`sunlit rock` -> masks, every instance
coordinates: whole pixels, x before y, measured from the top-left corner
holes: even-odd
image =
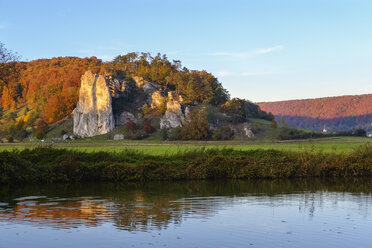
[[[110,89],[103,75],[99,75],[95,74],[88,70],[82,77],[78,103],[73,113],[73,131],[75,136],[88,137],[107,133],[113,129],[115,124],[113,116],[111,100]]]
[[[183,113],[181,104],[179,99],[175,96],[173,92],[169,92],[168,95],[167,108],[165,113],[163,117],[161,118],[160,123],[160,127],[163,128],[174,128],[182,126],[185,118],[185,114]]]

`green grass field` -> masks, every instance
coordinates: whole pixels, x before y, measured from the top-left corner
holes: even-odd
[[[7,150],[31,148],[39,146],[51,146],[57,148],[65,148],[79,151],[94,152],[102,151],[111,152],[119,152],[125,149],[136,151],[151,155],[162,155],[199,149],[224,148],[231,148],[237,150],[268,149],[299,151],[305,151],[331,153],[351,152],[362,146],[369,145],[372,139],[368,138],[348,137],[334,137],[330,138],[324,138],[308,140],[274,141],[262,141],[257,140],[249,141],[245,140],[221,141],[191,141],[165,142],[157,140],[144,140],[140,141],[128,140],[117,141],[109,140],[85,139],[73,141],[66,141],[54,144],[44,143],[17,143],[7,144],[9,143],[0,144],[0,151]]]
[[[277,138],[280,131],[284,126],[279,124],[277,129],[271,128],[271,122],[264,120],[251,118],[250,121],[259,125],[259,131],[253,139],[249,139],[237,136],[234,140],[224,141],[162,141],[160,135],[159,131],[144,140],[128,140],[114,141],[113,136],[118,133],[124,133],[123,127],[117,127],[110,133],[93,137],[71,141],[67,141],[51,144],[50,142],[53,137],[61,137],[61,131],[66,130],[68,135],[72,135],[72,119],[68,118],[52,125],[45,138],[46,142],[42,143],[35,138],[26,138],[24,142],[10,143],[0,143],[0,151],[5,150],[31,148],[39,146],[51,146],[57,148],[65,148],[79,151],[94,152],[102,151],[113,152],[119,152],[125,149],[136,151],[151,155],[159,155],[170,154],[198,149],[225,148],[230,148],[243,151],[255,149],[269,149],[299,151],[308,151],[329,153],[333,153],[351,152],[358,148],[367,144],[372,143],[372,138],[352,137],[332,137],[301,140],[292,140],[282,141]],[[305,132],[311,130],[300,129]]]

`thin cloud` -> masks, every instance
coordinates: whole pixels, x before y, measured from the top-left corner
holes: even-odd
[[[0,24],[0,29],[5,29],[7,27],[3,24]]]
[[[282,45],[278,45],[276,46],[267,48],[263,48],[256,50],[248,52],[239,52],[235,53],[229,52],[219,52],[211,53],[208,55],[213,56],[224,56],[229,57],[244,58],[255,55],[267,54],[273,52],[284,49],[284,46]]]
[[[259,49],[255,51],[255,54],[265,54],[270,53],[275,51],[280,50],[284,48],[284,46],[280,45],[277,46],[268,48]]]

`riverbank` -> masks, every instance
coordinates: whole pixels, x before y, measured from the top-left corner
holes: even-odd
[[[0,183],[42,183],[96,181],[122,181],[181,180],[225,178],[242,179],[326,177],[353,177],[372,176],[372,147],[367,145],[348,153],[325,153],[306,151],[296,152],[292,151],[266,150],[252,150],[242,151],[230,149],[197,149],[160,156],[152,155],[125,149],[120,152],[97,152],[93,153],[64,149],[59,149],[47,147],[41,147],[30,149],[6,151],[0,152]]]

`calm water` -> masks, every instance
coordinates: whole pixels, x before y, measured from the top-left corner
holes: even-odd
[[[0,248],[23,247],[203,247],[337,247],[372,247],[372,178],[354,181],[323,181],[313,180],[277,181],[222,181],[132,184],[127,185],[107,184],[50,185],[21,187],[17,186],[0,186]]]

